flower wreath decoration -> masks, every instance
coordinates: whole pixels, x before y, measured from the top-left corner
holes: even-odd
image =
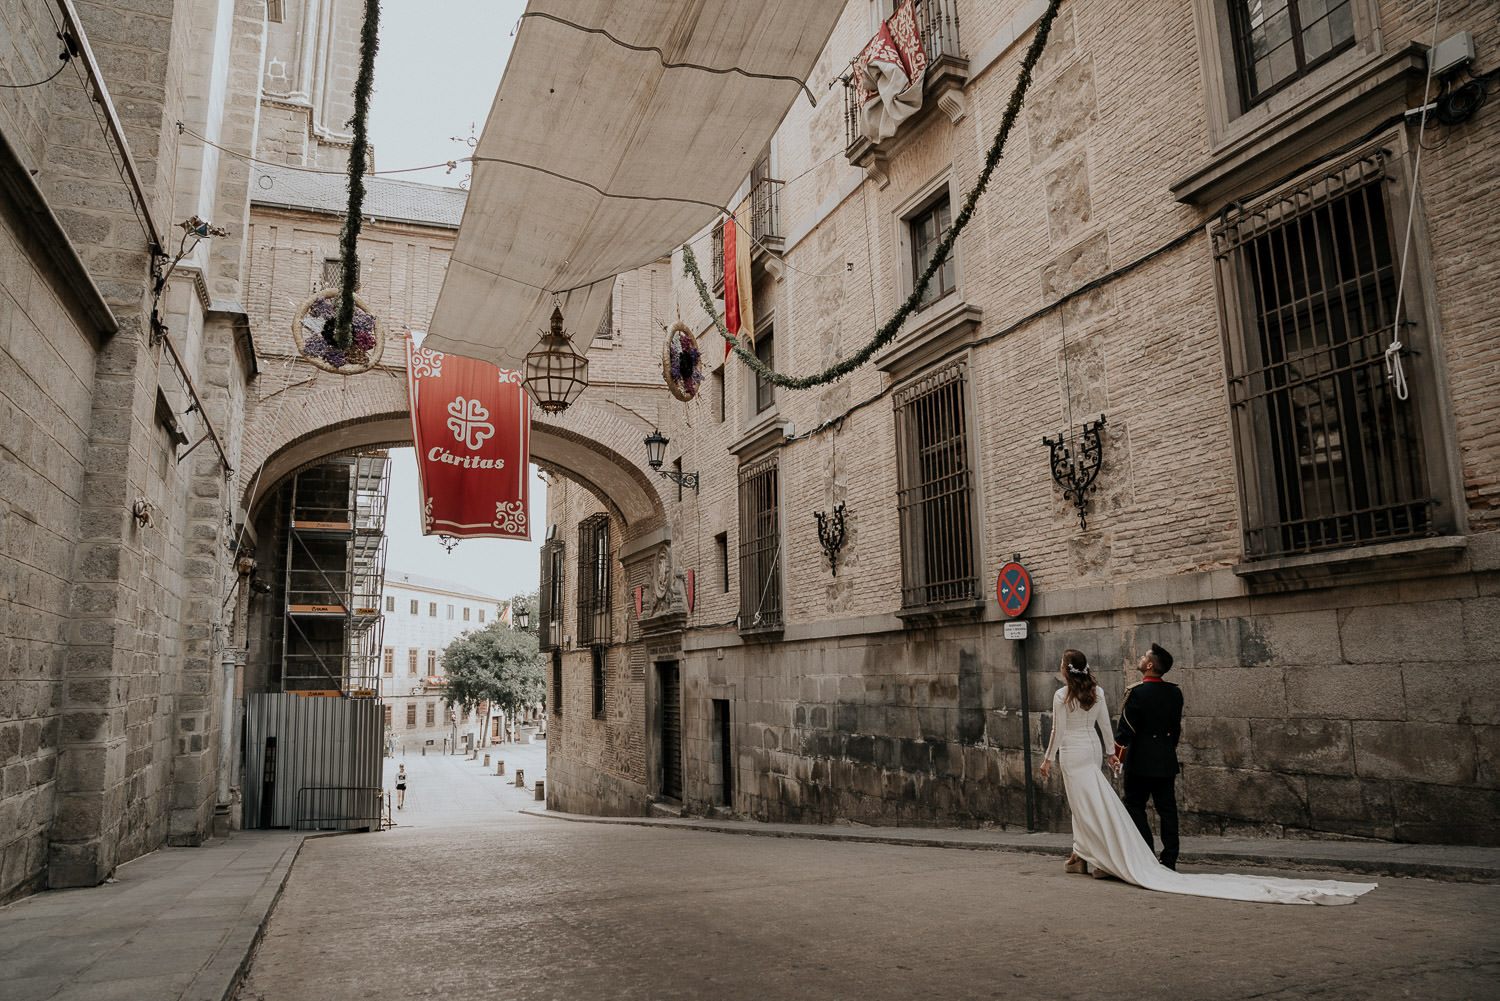
[[[698,341],[688,326],[679,321],[670,328],[663,352],[663,372],[667,386],[674,397],[685,402],[695,398],[701,387],[703,376],[701,365],[701,351]]]
[[[332,336],[338,310],[340,292],[339,288],[325,288],[315,293],[301,304],[294,317],[292,327],[294,340],[300,353],[310,362],[323,370],[345,375],[359,374],[375,367],[383,352],[385,337],[383,327],[378,318],[358,295],[354,296],[354,315],[352,325],[352,341],[347,349],[338,347]]]

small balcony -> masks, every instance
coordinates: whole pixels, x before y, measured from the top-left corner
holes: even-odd
[[[845,89],[846,156],[852,164],[866,168],[883,188],[886,181],[885,164],[910,135],[916,125],[929,119],[934,107],[939,108],[955,123],[967,113],[964,91],[969,75],[969,62],[962,54],[959,31],[962,0],[916,0],[914,7],[917,30],[927,59],[921,110],[900,124],[899,133],[878,143],[861,134],[855,70],[865,49],[853,57],[841,78]]]
[[[769,178],[760,178],[751,189],[751,234],[755,243],[752,254],[768,251],[779,253],[784,249],[785,240],[781,222],[781,190],[785,182]]]

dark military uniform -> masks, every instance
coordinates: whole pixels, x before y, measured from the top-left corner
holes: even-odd
[[[1152,800],[1159,815],[1163,848],[1160,857],[1163,864],[1175,868],[1179,852],[1178,818],[1175,797],[1175,778],[1180,769],[1175,750],[1181,733],[1183,698],[1179,687],[1154,676],[1127,689],[1116,731],[1116,742],[1123,749],[1124,804],[1149,847],[1154,843],[1145,811],[1146,800]]]

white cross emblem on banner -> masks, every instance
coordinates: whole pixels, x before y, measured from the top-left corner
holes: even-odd
[[[478,450],[485,440],[494,436],[494,425],[488,422],[488,411],[477,400],[469,400],[459,396],[446,407],[450,416],[446,426],[454,433],[456,440],[472,451]]]

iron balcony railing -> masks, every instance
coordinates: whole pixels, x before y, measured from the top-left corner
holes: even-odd
[[[780,195],[784,182],[776,179],[764,178],[757,182],[751,192],[751,234],[753,239],[762,246],[769,241],[780,241],[785,237],[781,227],[780,208]]]
[[[716,296],[722,297],[724,292],[725,277],[724,256],[725,250],[724,227],[727,223],[722,220],[713,228],[712,234],[711,265],[712,288]]]
[[[918,31],[927,60],[930,74],[932,64],[942,57],[961,58],[959,31],[960,15],[960,0],[916,0],[914,7]],[[852,149],[861,136],[859,128],[856,77],[856,66],[862,49],[854,55],[841,78],[845,89],[846,151]]]
[[[739,475],[740,543],[740,629],[749,631],[781,627],[782,623],[782,596],[779,560],[780,550],[778,470],[777,457],[771,456],[743,467]]]

